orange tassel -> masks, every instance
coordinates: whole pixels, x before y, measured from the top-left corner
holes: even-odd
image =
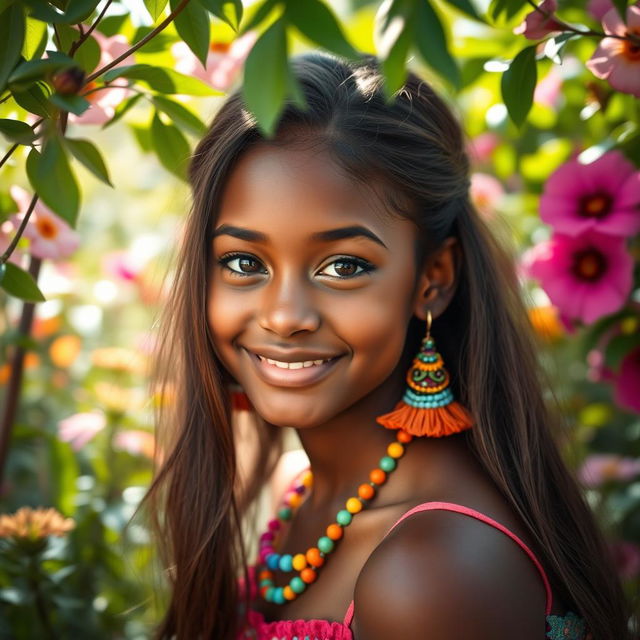
[[[233,390],[231,394],[232,409],[240,411],[251,411],[252,407],[249,400],[247,395],[243,391]]]
[[[377,422],[389,429],[401,429],[415,436],[441,437],[451,435],[472,427],[473,423],[472,417],[464,407],[457,402],[453,402],[443,407],[426,409],[411,406],[401,400],[392,411],[377,418]]]

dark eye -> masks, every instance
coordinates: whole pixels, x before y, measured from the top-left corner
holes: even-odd
[[[233,255],[220,258],[220,263],[232,272],[243,275],[251,275],[261,273],[266,273],[266,270],[260,261],[249,255]]]
[[[342,278],[348,278],[361,275],[370,271],[373,269],[373,265],[364,260],[356,258],[348,258],[344,257],[333,261],[324,268],[320,273],[331,277]]]

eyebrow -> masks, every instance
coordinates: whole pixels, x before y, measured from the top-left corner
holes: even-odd
[[[362,226],[355,225],[323,231],[313,234],[312,239],[316,241],[329,242],[345,239],[363,237],[376,243],[387,249],[385,244],[375,233]],[[221,224],[214,232],[214,238],[223,235],[228,235],[235,238],[251,242],[257,242],[262,243],[267,242],[268,239],[266,235],[260,232],[240,227],[225,224]]]

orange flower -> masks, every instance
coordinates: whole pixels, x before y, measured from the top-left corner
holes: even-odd
[[[545,306],[543,307],[537,307],[529,309],[529,315],[530,321],[537,335],[547,342],[551,342],[564,336],[564,329],[559,319],[557,309],[553,306]]]
[[[67,368],[74,362],[79,354],[81,347],[81,341],[79,337],[75,335],[65,335],[57,338],[52,342],[49,348],[49,354],[54,365],[60,368]]]
[[[146,358],[136,351],[120,347],[105,347],[94,350],[91,356],[92,364],[96,367],[132,373],[137,373],[144,374],[146,371]]]
[[[61,537],[76,527],[73,518],[66,518],[54,508],[40,508],[22,507],[14,515],[0,515],[0,537],[6,538],[25,539],[33,541],[50,536]]]
[[[9,364],[5,364],[0,367],[0,386],[5,385],[8,381],[10,377],[11,372],[11,368]]]

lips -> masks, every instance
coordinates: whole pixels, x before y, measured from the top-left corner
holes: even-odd
[[[285,387],[302,387],[317,383],[329,374],[342,355],[332,356],[324,354],[298,351],[293,351],[284,355],[262,349],[260,354],[246,348],[244,349],[261,379],[270,385]]]

